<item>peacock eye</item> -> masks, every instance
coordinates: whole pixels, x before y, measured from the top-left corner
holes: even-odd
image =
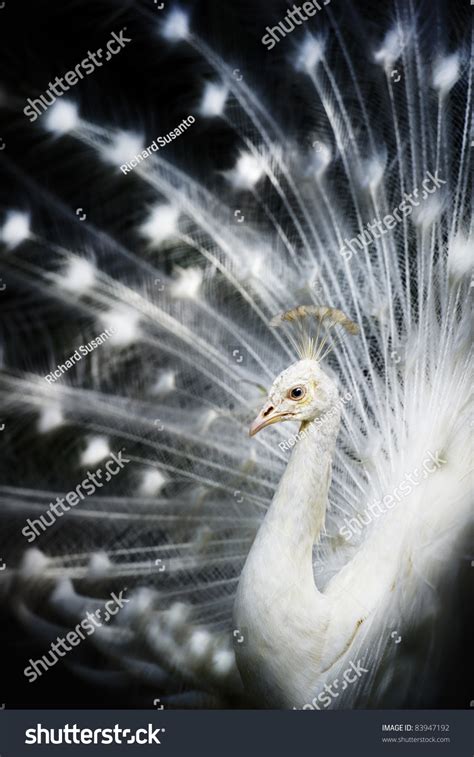
[[[289,393],[289,397],[294,400],[298,400],[302,398],[305,394],[306,392],[303,386],[297,386],[293,388],[292,388]]]

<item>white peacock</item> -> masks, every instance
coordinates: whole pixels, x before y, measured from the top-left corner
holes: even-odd
[[[93,98],[81,113],[72,90],[32,124],[20,118],[19,145],[2,167],[17,184],[18,202],[1,219],[2,271],[10,304],[13,282],[21,282],[20,306],[3,308],[0,388],[2,459],[0,554],[7,568],[0,571],[1,601],[45,647],[125,586],[130,600],[114,621],[83,642],[80,660],[64,659],[80,676],[149,707],[158,695],[165,707],[220,707],[249,702],[262,707],[428,707],[440,700],[440,669],[452,673],[449,649],[462,627],[463,567],[471,512],[470,323],[473,243],[470,128],[473,92],[466,24],[444,3],[398,2],[376,11],[392,25],[380,30],[364,4],[331,3],[310,27],[281,42],[271,78],[258,82],[259,64],[227,62],[193,29],[188,11],[172,7],[153,16],[140,4],[127,4],[147,51],[146,82],[162,76],[164,66],[187,45],[188,86],[197,69],[207,78],[199,105],[183,94],[183,114],[196,110],[198,126],[124,175],[119,168],[157,135],[109,125],[109,106],[93,120],[87,118],[98,99],[82,81],[82,96]],[[75,505],[30,547],[21,531],[27,517],[36,521],[57,497],[75,488],[110,452],[124,449],[131,462],[113,481]],[[75,350],[112,326],[115,335],[52,385],[43,378]],[[353,329],[351,317],[361,330],[329,355],[325,327]],[[312,303],[282,322],[290,339],[268,325],[272,316],[306,300]],[[303,427],[289,457],[279,444],[291,418]],[[415,196],[428,172],[446,182],[426,198]],[[428,452],[445,462],[424,478],[420,470]],[[247,426],[273,382],[253,430],[268,428],[249,440]],[[366,672],[344,688],[343,672],[360,664]],[[16,110],[22,81],[0,103]],[[83,191],[96,185],[100,202],[93,212]],[[156,132],[167,133],[166,108],[156,112]],[[119,78],[106,103],[120,102],[125,95]],[[343,411],[338,400],[342,385],[353,397]],[[102,202],[111,211],[105,228],[99,227]],[[156,44],[155,24],[159,24],[168,51]],[[317,697],[337,680],[328,704]],[[74,211],[77,204],[90,209],[82,223]],[[26,175],[27,156],[42,153],[49,159],[31,162]],[[286,57],[295,47],[294,68],[288,75]],[[400,491],[409,475],[409,495]],[[139,123],[155,123],[146,113]]]

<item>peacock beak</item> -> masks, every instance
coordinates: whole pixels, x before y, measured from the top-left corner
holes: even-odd
[[[287,418],[288,414],[277,411],[271,403],[267,403],[262,409],[250,426],[249,431],[249,436],[253,436],[264,428]]]

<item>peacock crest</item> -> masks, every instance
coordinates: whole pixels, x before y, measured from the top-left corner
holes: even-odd
[[[286,311],[272,318],[270,326],[274,328],[289,324],[296,327],[296,336],[293,335],[290,329],[287,330],[288,337],[300,359],[323,360],[334,348],[334,344],[328,344],[331,330],[339,330],[339,339],[341,339],[341,331],[352,335],[359,334],[359,327],[353,322],[339,309],[325,306],[321,307],[313,305],[302,305]],[[316,333],[312,333],[313,322],[316,322]]]

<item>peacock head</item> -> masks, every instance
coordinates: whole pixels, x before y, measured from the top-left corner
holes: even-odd
[[[290,331],[287,336],[301,359],[279,374],[273,383],[266,402],[250,427],[249,434],[253,436],[265,427],[281,421],[311,422],[332,408],[338,400],[338,391],[335,383],[322,369],[320,363],[334,347],[329,341],[329,331],[337,327],[352,334],[358,333],[358,328],[342,311],[328,307],[318,307],[310,305],[297,307],[278,316],[272,320],[271,325],[276,326],[284,325],[298,328],[297,337]],[[316,321],[317,329],[315,335],[309,332],[310,325]]]
[[[303,359],[293,364],[277,376],[272,385],[267,400],[249,429],[250,436],[254,435],[264,428],[280,421],[313,421],[334,406],[338,398],[338,391],[335,383],[321,368],[318,362],[313,359]]]

